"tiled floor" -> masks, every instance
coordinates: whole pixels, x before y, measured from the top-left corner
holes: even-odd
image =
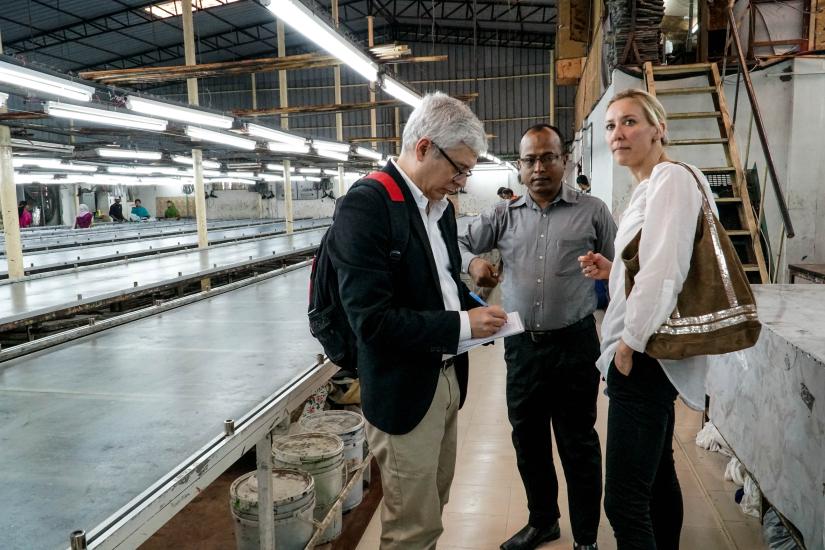
[[[506,412],[503,344],[497,344],[472,351],[469,397],[459,416],[459,448],[456,474],[444,516],[445,531],[438,545],[439,550],[469,549],[494,550],[527,522],[526,496],[517,471]],[[681,550],[757,550],[765,548],[758,520],[744,515],[733,500],[735,486],[722,478],[727,457],[704,451],[695,445],[694,438],[701,425],[701,415],[678,404],[674,448],[677,468],[684,497],[685,513]],[[566,485],[560,477],[561,539],[544,545],[541,549],[572,549],[572,544],[566,502]],[[380,524],[377,511],[356,550],[373,550],[378,548]],[[597,542],[602,550],[617,548],[608,522],[603,513]],[[597,430],[604,443],[606,427],[607,397],[599,393]]]

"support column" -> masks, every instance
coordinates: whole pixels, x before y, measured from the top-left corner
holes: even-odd
[[[267,433],[265,437],[256,444],[256,456],[258,495],[258,504],[259,546],[260,550],[272,550],[276,548],[275,542],[274,523],[273,493],[272,472],[273,465],[272,456],[272,433]],[[261,504],[268,503],[268,505]]]
[[[290,160],[283,161],[284,175],[284,200],[285,210],[284,214],[286,223],[286,233],[291,234],[294,230],[294,218],[292,198],[292,191],[290,169]],[[286,70],[279,70],[279,85],[280,107],[288,107],[288,87]],[[282,22],[278,19],[277,29],[278,57],[285,57],[285,28]],[[289,128],[289,122],[288,115],[281,115],[281,128],[285,130]]]
[[[253,73],[250,75],[251,79],[251,93],[252,109],[257,111],[257,98],[256,77],[256,73]]]
[[[370,137],[374,138],[377,137],[377,113],[375,107],[370,110]],[[374,46],[374,16],[367,16],[368,30],[368,45],[370,49]],[[372,88],[370,88],[369,96],[370,98],[370,103],[376,103],[376,95]],[[378,150],[378,145],[377,141],[372,141],[371,144],[372,149]]]
[[[12,159],[12,150],[9,126],[0,125],[0,203],[2,207],[2,214],[8,277],[13,281],[24,277],[24,263],[17,206],[17,198]],[[0,114],[8,111],[6,104],[0,110]],[[0,37],[0,51],[2,51],[2,41]]]
[[[402,137],[400,121],[400,108],[395,106],[394,111],[394,115],[395,137],[399,139],[396,142],[395,146],[396,154],[400,156],[402,145]]]
[[[341,79],[341,68],[339,64],[333,68],[334,72],[334,86],[335,104],[339,105],[342,104]],[[343,114],[340,112],[336,112],[336,139],[340,142],[344,142],[343,131]],[[342,197],[345,191],[343,178],[344,168],[344,163],[338,163],[338,187],[336,197]],[[332,18],[336,29],[339,29],[339,17],[338,0],[332,0]]]
[[[205,189],[203,178],[202,153],[200,149],[192,149],[194,180],[195,209],[198,234],[198,248],[208,248],[208,240],[206,212]],[[196,64],[192,7],[192,0],[182,0],[182,17],[184,36],[185,60],[187,66]],[[198,88],[198,82],[196,78],[188,78],[187,83],[188,103],[194,106],[199,105]]]
[[[284,197],[285,209],[286,231],[287,234],[292,234],[294,230],[294,221],[293,204],[290,168],[291,164],[289,160],[283,160],[284,186]]]
[[[557,88],[556,83],[555,60],[555,54],[554,50],[550,50],[549,55],[550,59],[549,80],[549,106],[550,110],[549,117],[551,125],[556,125],[556,92]]]

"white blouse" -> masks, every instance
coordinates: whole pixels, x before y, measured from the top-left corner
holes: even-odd
[[[615,241],[616,256],[609,279],[610,303],[602,323],[602,353],[597,363],[602,375],[606,376],[620,338],[632,349],[643,353],[648,340],[670,315],[676,305],[677,298],[689,271],[698,216],[701,209],[701,200],[695,180],[683,167],[669,162],[656,164],[649,178],[639,183],[631,197],[629,206],[622,215]],[[707,356],[698,356],[680,360],[660,360],[664,371],[687,405],[698,410],[704,409]],[[620,254],[641,228],[642,234],[639,246],[640,271],[635,278],[634,286],[629,296],[625,296],[625,268]],[[691,166],[691,170],[698,176],[714,211],[718,215],[707,180],[697,168]]]

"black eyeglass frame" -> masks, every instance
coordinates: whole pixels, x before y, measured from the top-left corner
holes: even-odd
[[[433,141],[430,141],[433,145],[440,153],[451,165],[457,172],[453,177],[451,181],[455,182],[458,178],[469,178],[472,174],[472,170],[463,171],[459,167],[440,146]]]
[[[538,157],[528,158],[519,158],[520,167],[523,167],[531,169],[535,168],[536,162],[540,162],[546,168],[564,158],[565,154],[558,155],[554,153],[547,153]]]

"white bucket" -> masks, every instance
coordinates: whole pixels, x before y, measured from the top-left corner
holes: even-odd
[[[313,517],[315,505],[315,490],[312,476],[303,471],[291,469],[272,469],[275,541],[277,550],[303,550],[314,532]],[[235,480],[230,487],[230,506],[235,526],[235,537],[238,550],[259,550],[258,487],[256,472],[250,472]]]
[[[343,454],[343,443],[337,435],[324,433],[302,433],[279,438],[273,442],[273,464],[279,467],[296,468],[308,473],[314,478],[316,499],[315,514],[316,521],[322,521],[342,491],[346,475],[346,470]],[[339,506],[332,521],[317,542],[319,544],[333,540],[342,532],[342,510]]]
[[[356,507],[362,502],[363,494],[362,471],[356,469],[364,460],[365,421],[362,415],[354,412],[342,410],[331,410],[314,413],[300,419],[299,424],[304,432],[318,432],[331,433],[337,435],[342,439],[344,446],[344,458],[346,462],[348,475],[348,483],[354,475],[360,477],[343,503],[343,513]]]

